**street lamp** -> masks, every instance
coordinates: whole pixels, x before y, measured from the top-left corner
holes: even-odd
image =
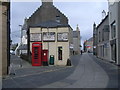
[[[19,25],[21,33],[21,42],[20,42],[22,46],[22,25]]]
[[[21,33],[21,38],[20,47],[22,47],[22,28],[24,26],[20,25],[19,25]],[[22,68],[22,60],[20,58],[20,65]],[[22,54],[22,48],[21,49],[21,56]]]
[[[49,40],[48,42],[48,61],[49,59]],[[49,37],[49,27],[47,27],[48,35]],[[48,63],[49,65],[49,62]]]

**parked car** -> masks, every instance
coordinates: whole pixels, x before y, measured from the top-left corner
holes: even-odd
[[[11,50],[10,51],[10,55],[15,55],[15,51]]]
[[[88,50],[88,53],[94,53],[92,51]]]

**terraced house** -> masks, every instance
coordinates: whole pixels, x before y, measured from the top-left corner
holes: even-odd
[[[94,42],[93,43],[94,47],[93,51],[94,49],[94,55],[95,55],[100,58],[105,59],[111,62],[113,62],[118,65],[120,65],[120,29],[119,31],[120,27],[120,1],[116,1],[114,2],[110,2],[108,3],[109,9],[108,8],[109,12],[108,15],[103,19],[101,23],[97,26],[94,24],[93,27],[94,28],[93,31],[93,38]]]
[[[110,58],[109,59],[110,54],[109,51],[110,53],[109,46],[109,21],[108,23],[109,19],[109,15],[107,15],[97,27],[97,33],[98,37],[97,42],[97,55],[99,58],[109,60]]]
[[[120,1],[119,0],[114,2],[109,2],[109,20],[110,34],[109,32],[110,38],[110,59],[111,61],[117,63],[115,64],[120,65]]]

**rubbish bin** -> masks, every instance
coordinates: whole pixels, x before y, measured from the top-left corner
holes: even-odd
[[[69,59],[67,59],[67,63],[66,66],[71,66],[71,60]]]
[[[50,65],[54,65],[54,55],[50,55],[49,65],[50,63]]]

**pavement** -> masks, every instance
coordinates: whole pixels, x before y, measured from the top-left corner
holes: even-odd
[[[10,76],[7,78],[3,80],[3,88],[118,88],[120,84],[119,85],[120,78],[117,76],[120,76],[119,71],[119,67],[115,65],[104,60],[99,59],[92,55],[93,54],[84,53],[82,56],[80,55],[73,56],[71,59],[72,61],[72,66],[68,67],[64,66],[59,66],[37,67],[33,67],[28,63],[24,61],[22,63],[22,67],[20,67],[20,62],[13,63],[14,66],[18,68],[15,69],[16,75]],[[19,58],[18,60],[20,61]]]
[[[32,65],[27,62],[14,55],[11,58],[11,65],[10,69],[11,67],[10,73],[13,73],[7,76],[7,77],[3,79],[3,82],[2,87],[5,88],[35,88],[48,84],[52,83],[65,78],[72,73],[73,69],[73,66],[44,66],[36,67],[30,66]],[[15,75],[12,74],[15,73]],[[75,64],[77,64],[76,62]],[[22,68],[21,66],[22,64]]]
[[[33,67],[30,63],[24,60],[23,60],[19,57],[15,55],[12,55],[11,58],[10,62],[11,64],[10,63],[9,75],[5,78],[3,79],[6,80],[12,78],[16,78],[29,76],[32,75],[30,76],[40,74],[42,73],[51,72],[63,69],[68,68],[70,67],[62,66],[52,66],[54,65],[46,66],[39,66],[41,67],[35,66]]]

